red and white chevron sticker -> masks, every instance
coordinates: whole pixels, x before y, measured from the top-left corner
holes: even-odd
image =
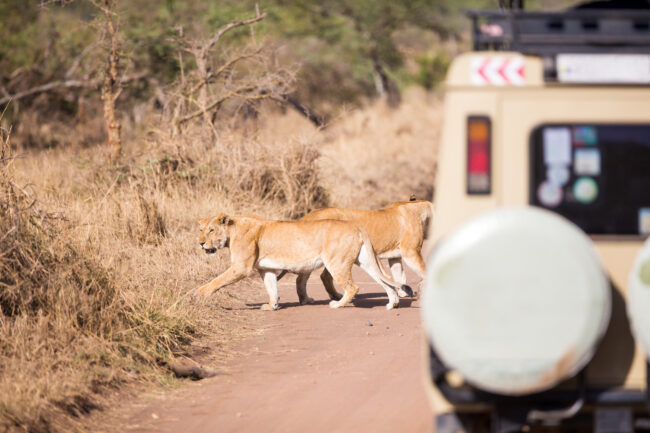
[[[482,86],[486,85],[499,86],[506,86],[510,85],[517,86],[521,86],[525,84],[525,60],[523,56],[505,57],[497,56],[499,57],[477,56],[472,59],[471,68],[471,81],[473,85]]]

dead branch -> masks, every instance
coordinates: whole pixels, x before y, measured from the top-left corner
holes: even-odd
[[[207,75],[205,79],[200,81],[194,86],[187,91],[186,92],[187,97],[199,90],[203,86],[209,84],[212,79],[217,78],[223,73],[228,70],[235,66],[238,62],[255,57],[261,53],[262,49],[261,47],[256,50],[252,52],[239,55],[229,60],[223,65],[218,68],[214,72],[210,71]]]
[[[231,23],[226,25],[216,32],[214,36],[209,40],[207,44],[201,48],[206,51],[211,49],[219,40],[225,33],[237,27],[248,25],[255,23],[267,17],[266,13],[259,14],[259,10],[257,10],[257,15],[256,17]]]
[[[81,52],[74,60],[71,65],[66,72],[64,76],[67,79],[69,79],[77,69],[81,63],[84,57],[95,47],[96,43],[91,43],[84,48]]]
[[[191,77],[183,75],[180,88],[178,92],[181,98],[177,104],[172,123],[175,128],[190,120],[202,115],[205,123],[216,133],[213,123],[214,116],[210,117],[209,112],[220,107],[225,101],[233,97],[242,97],[246,94],[246,98],[259,99],[269,97],[262,94],[253,96],[249,94],[260,87],[249,83],[241,84],[233,90],[228,91],[210,102],[209,85],[227,71],[231,69],[239,62],[257,56],[261,52],[262,48],[233,57],[215,69],[211,70],[210,50],[214,47],[224,34],[235,28],[253,24],[260,21],[266,17],[266,13],[260,14],[259,9],[256,9],[256,16],[248,19],[232,22],[220,28],[209,39],[200,41],[190,41],[183,36],[183,28],[179,28],[178,41],[182,51],[188,52],[194,57],[196,68]],[[181,110],[185,100],[198,105],[198,109],[181,117]],[[196,99],[192,96],[198,91]],[[182,63],[182,58],[179,52],[179,58]]]
[[[79,80],[71,79],[69,80],[59,80],[44,84],[10,95],[8,94],[0,99],[0,105],[4,105],[12,101],[16,101],[35,94],[48,92],[66,88],[97,88],[100,83],[96,80]],[[124,76],[119,81],[121,85],[147,78],[148,74],[144,72],[140,72],[140,73]]]
[[[11,95],[0,98],[0,106],[13,100],[14,101],[36,94],[50,91],[62,88],[87,88],[96,87],[98,83],[94,82],[75,80],[66,80],[62,81],[56,81],[48,83]]]
[[[258,87],[254,85],[247,85],[245,86],[241,86],[236,89],[231,91],[212,102],[206,106],[201,108],[187,115],[177,119],[176,123],[179,125],[210,111],[215,108],[219,106],[229,99],[236,96],[241,96],[248,92],[255,90]],[[247,96],[247,99],[260,99],[262,98],[255,97]],[[261,94],[258,96],[268,97],[267,95]]]
[[[222,370],[214,370],[206,369],[198,365],[190,365],[186,362],[170,362],[166,363],[169,368],[177,377],[182,378],[189,378],[193,380],[198,380],[213,377],[219,374],[226,373]]]
[[[325,118],[322,116],[316,114],[305,105],[295,98],[290,95],[285,94],[275,98],[274,99],[281,102],[289,104],[293,108],[299,113],[304,116],[317,127],[321,127],[325,125]]]

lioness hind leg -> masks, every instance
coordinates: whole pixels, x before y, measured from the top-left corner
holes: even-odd
[[[389,258],[388,261],[391,271],[394,280],[402,284],[402,287],[398,288],[397,293],[399,297],[405,297],[414,295],[412,288],[406,284],[406,278],[403,266],[402,265],[401,258]]]
[[[301,305],[314,303],[313,299],[307,296],[306,287],[307,283],[310,273],[300,273],[297,278],[296,283],[297,294]]]
[[[384,288],[387,294],[389,301],[386,305],[386,309],[389,310],[399,307],[399,297],[394,287],[398,287],[400,284],[390,279],[383,270],[380,263],[377,258],[371,244],[369,242],[362,246],[359,252],[357,262],[363,270],[369,274],[374,280]]]
[[[412,268],[422,279],[418,285],[418,290],[421,290],[424,282],[425,274],[425,265],[421,255],[420,248],[413,248],[411,249],[402,247],[401,252],[402,258],[406,265]]]
[[[263,304],[259,309],[269,311],[279,309],[279,296],[277,282],[277,277],[275,272],[259,272],[263,276],[265,287],[267,291],[269,298],[269,304]]]
[[[351,268],[345,272],[334,272],[333,277],[338,284],[344,289],[344,293],[340,300],[337,301],[333,300],[329,303],[330,308],[339,308],[344,306],[351,301],[359,290],[357,286],[352,281]]]
[[[342,294],[338,293],[334,285],[334,281],[329,271],[325,268],[321,274],[320,277],[331,300],[338,301],[342,298]]]
[[[412,268],[421,278],[425,278],[425,265],[419,248],[407,248],[401,247],[400,251],[402,258],[408,266]]]

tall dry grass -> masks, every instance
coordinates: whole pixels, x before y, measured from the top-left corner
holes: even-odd
[[[332,201],[339,206],[369,208],[382,206],[397,200],[408,200],[409,194],[414,194],[419,198],[430,200],[432,197],[437,154],[437,145],[442,119],[441,101],[439,97],[418,87],[407,89],[404,96],[405,102],[396,110],[391,110],[381,103],[377,103],[368,108],[347,113],[333,127],[327,144],[322,151],[323,156],[319,163],[325,187],[330,194]]]
[[[294,218],[320,206],[376,207],[415,193],[427,199],[433,177],[440,101],[434,96],[412,89],[401,108],[392,112],[379,103],[357,111],[344,113],[326,129],[318,129],[296,114],[270,111],[251,124],[220,129],[218,138],[192,128],[173,140],[160,125],[127,144],[121,166],[106,166],[101,148],[74,148],[23,153],[20,158],[3,160],[0,203],[0,292],[0,427],[13,431],[65,431],[82,428],[77,417],[101,405],[104,390],[129,381],[166,382],[173,381],[164,364],[177,356],[190,356],[192,340],[207,340],[218,365],[232,341],[255,331],[265,315],[246,306],[256,289],[263,296],[259,279],[246,280],[203,300],[194,300],[187,292],[222,272],[228,264],[227,251],[213,259],[202,255],[197,247],[198,219],[219,211],[235,214],[253,213],[270,218]]]
[[[71,228],[75,224],[63,213],[52,213],[16,180],[15,167],[18,161],[10,150],[9,137],[5,132],[0,143],[0,425],[6,431],[70,431],[80,429],[75,419],[99,406],[98,394],[105,388],[123,382],[131,375],[139,375],[142,379],[155,380],[162,364],[196,335],[199,323],[191,310],[179,304],[178,297],[164,292],[154,298],[136,295],[133,286],[118,278],[104,261],[93,241],[75,236]]]

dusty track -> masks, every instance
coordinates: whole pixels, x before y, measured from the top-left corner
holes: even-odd
[[[310,279],[307,292],[318,302],[314,305],[298,306],[293,278],[286,277],[280,284],[281,309],[274,312],[254,312],[261,315],[266,330],[262,335],[243,342],[237,350],[242,354],[229,362],[227,374],[195,383],[169,397],[150,402],[129,414],[121,430],[133,432],[247,432],[312,432],[431,432],[432,417],[424,394],[419,304],[416,300],[402,299],[398,310],[386,311],[384,306],[387,301],[385,292],[362,271],[355,268],[354,276],[361,289],[352,306],[332,311],[327,305],[325,291],[316,273]],[[260,292],[253,295],[250,306],[255,308],[265,301],[265,294]],[[417,280],[411,273],[409,279],[415,289]]]

